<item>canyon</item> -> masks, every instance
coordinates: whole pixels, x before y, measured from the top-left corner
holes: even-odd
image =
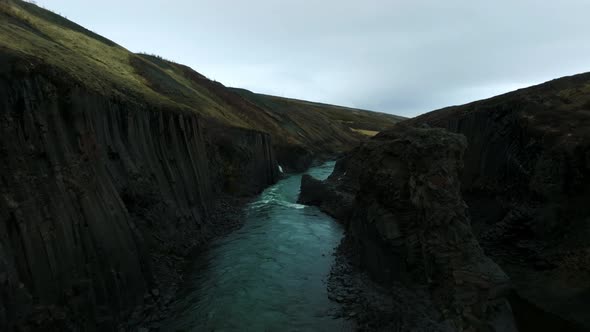
[[[22,0],[1,0],[0,5],[0,331],[136,331],[194,328],[279,329],[292,322],[302,329],[388,331],[585,331],[590,329],[590,149],[590,73],[566,77],[485,100],[437,110],[409,119],[389,114],[256,93],[241,88],[229,88],[187,67],[151,54],[135,53],[54,13]],[[243,318],[238,323],[225,318],[224,308]],[[266,285],[283,291],[265,292]],[[267,320],[248,314],[248,308]]]
[[[55,14],[27,2],[9,1],[0,3],[0,94],[1,98],[0,163],[0,329],[25,331],[114,330],[131,319],[141,320],[172,298],[181,281],[186,256],[206,246],[211,239],[239,226],[236,216],[245,201],[279,179],[279,164],[287,171],[307,169],[313,161],[341,153],[364,138],[353,129],[355,116],[382,129],[398,121],[399,117],[326,105],[307,105],[292,113],[262,107],[263,95],[254,102],[184,66],[151,55],[135,54]]]

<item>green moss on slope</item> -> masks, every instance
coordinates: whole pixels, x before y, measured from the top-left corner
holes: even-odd
[[[53,68],[52,72],[66,74],[69,83],[103,95],[147,104],[154,108],[192,112],[228,125],[264,131],[271,134],[276,144],[281,145],[301,146],[312,152],[335,152],[345,150],[360,139],[361,135],[349,128],[380,131],[399,119],[389,115],[276,97],[257,95],[227,88],[221,84],[210,80],[188,67],[158,57],[145,54],[134,54],[123,47],[58,15],[29,3],[18,0],[1,0],[0,5],[0,56],[12,59],[13,63],[5,66],[19,66],[30,72],[36,71],[40,67]]]

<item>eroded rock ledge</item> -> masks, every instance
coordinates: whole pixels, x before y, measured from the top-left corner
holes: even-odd
[[[510,286],[508,278],[501,268],[485,255],[472,232],[464,201],[461,196],[458,173],[462,166],[462,159],[466,144],[465,137],[439,129],[415,128],[400,125],[364,144],[338,162],[334,174],[323,184],[303,178],[301,201],[317,205],[347,224],[346,239],[350,244],[358,265],[367,271],[373,279],[386,286],[399,286],[422,293],[438,313],[431,320],[439,322],[438,330],[481,331],[508,331],[515,330],[510,307],[506,299]],[[399,326],[407,327],[418,324],[400,321]]]

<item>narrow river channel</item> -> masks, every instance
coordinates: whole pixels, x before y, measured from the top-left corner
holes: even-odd
[[[173,306],[174,315],[163,325],[163,330],[172,331],[345,331],[350,329],[345,320],[331,318],[336,305],[327,298],[326,282],[333,259],[332,254],[343,235],[342,227],[316,208],[297,204],[301,175],[291,175],[267,189],[255,200],[246,207],[244,226],[230,235],[213,243],[209,250],[197,257],[187,277],[187,283],[181,297]],[[333,170],[334,162],[309,169],[308,173],[319,179],[325,179]]]

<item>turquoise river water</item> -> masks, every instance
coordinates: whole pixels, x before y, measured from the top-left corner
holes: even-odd
[[[343,236],[342,227],[315,207],[304,206],[296,203],[299,192],[301,175],[290,175],[267,189],[246,207],[244,226],[228,236],[214,242],[210,248],[197,257],[187,277],[187,283],[181,297],[171,308],[175,315],[163,324],[165,331],[341,331],[351,329],[345,320],[331,318],[336,305],[327,298],[326,282],[333,259],[332,252]],[[319,179],[325,179],[333,170],[334,162],[310,169],[308,173]]]

